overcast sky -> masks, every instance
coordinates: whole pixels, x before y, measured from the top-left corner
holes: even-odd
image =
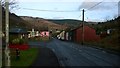
[[[84,7],[85,11],[85,21],[103,21],[107,19],[111,19],[118,15],[118,4],[119,0],[18,0],[19,7],[20,9],[15,10],[17,9],[15,9],[11,11],[17,15],[22,16],[28,16],[39,17],[49,19],[74,19],[81,20],[82,18],[82,10]]]

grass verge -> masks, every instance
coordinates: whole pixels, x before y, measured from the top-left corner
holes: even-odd
[[[86,45],[88,45],[96,47],[103,48],[104,50],[108,50],[112,52],[116,52],[119,53],[120,51],[120,41],[119,43],[120,37],[120,35],[117,30],[116,32],[106,36],[107,37],[101,38],[102,39],[98,42],[85,42]]]
[[[99,43],[93,42],[85,42],[84,44],[88,46],[89,46],[101,49],[106,51],[109,52],[116,54],[119,54],[120,50],[120,46],[116,45],[112,45],[108,44],[110,45],[106,44]]]
[[[36,37],[28,39],[30,41],[36,41],[42,42],[46,41],[44,42],[50,41],[49,37]]]
[[[25,66],[25,68],[30,66],[32,64],[36,58],[38,53],[38,49],[36,48],[31,48],[27,50],[20,51],[20,59],[18,60],[16,60],[16,58],[15,54],[12,54],[11,57],[11,66]]]

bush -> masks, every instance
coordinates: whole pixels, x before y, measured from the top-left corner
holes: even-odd
[[[12,44],[19,44],[20,41],[19,38],[14,39],[12,40]]]
[[[25,40],[23,39],[17,38],[12,40],[12,44],[21,44],[25,43]]]
[[[25,43],[25,40],[24,39],[20,39],[19,44],[21,44]]]

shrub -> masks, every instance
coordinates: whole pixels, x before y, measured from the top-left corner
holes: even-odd
[[[23,39],[17,38],[12,40],[12,44],[21,44],[25,43],[25,40]]]
[[[25,40],[24,39],[20,39],[19,44],[21,44],[25,43]]]
[[[17,38],[12,40],[12,44],[19,44],[20,40],[21,39]]]

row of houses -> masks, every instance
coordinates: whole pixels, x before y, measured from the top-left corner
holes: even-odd
[[[35,31],[33,28],[32,31],[27,31],[29,32],[28,37],[29,38],[33,37],[37,37],[41,36],[42,37],[47,37],[45,36],[49,37],[50,36],[50,32],[48,31]]]
[[[50,32],[48,31],[36,31],[33,29],[30,31],[24,30],[26,29],[18,28],[11,28],[13,29],[9,29],[11,30],[9,31],[11,35],[15,36],[13,37],[18,36],[21,38],[25,38],[24,37],[28,38],[39,37],[50,37]],[[2,36],[5,37],[5,32],[2,32]]]
[[[93,28],[85,25],[84,28],[84,32],[83,31],[82,26],[80,26],[74,29],[67,31],[63,31],[58,35],[57,36],[58,39],[65,40],[69,41],[78,42],[78,43],[83,41],[83,37],[85,42],[98,41],[100,40],[100,36],[98,35],[96,35],[96,30]],[[84,34],[83,36],[83,32]]]

